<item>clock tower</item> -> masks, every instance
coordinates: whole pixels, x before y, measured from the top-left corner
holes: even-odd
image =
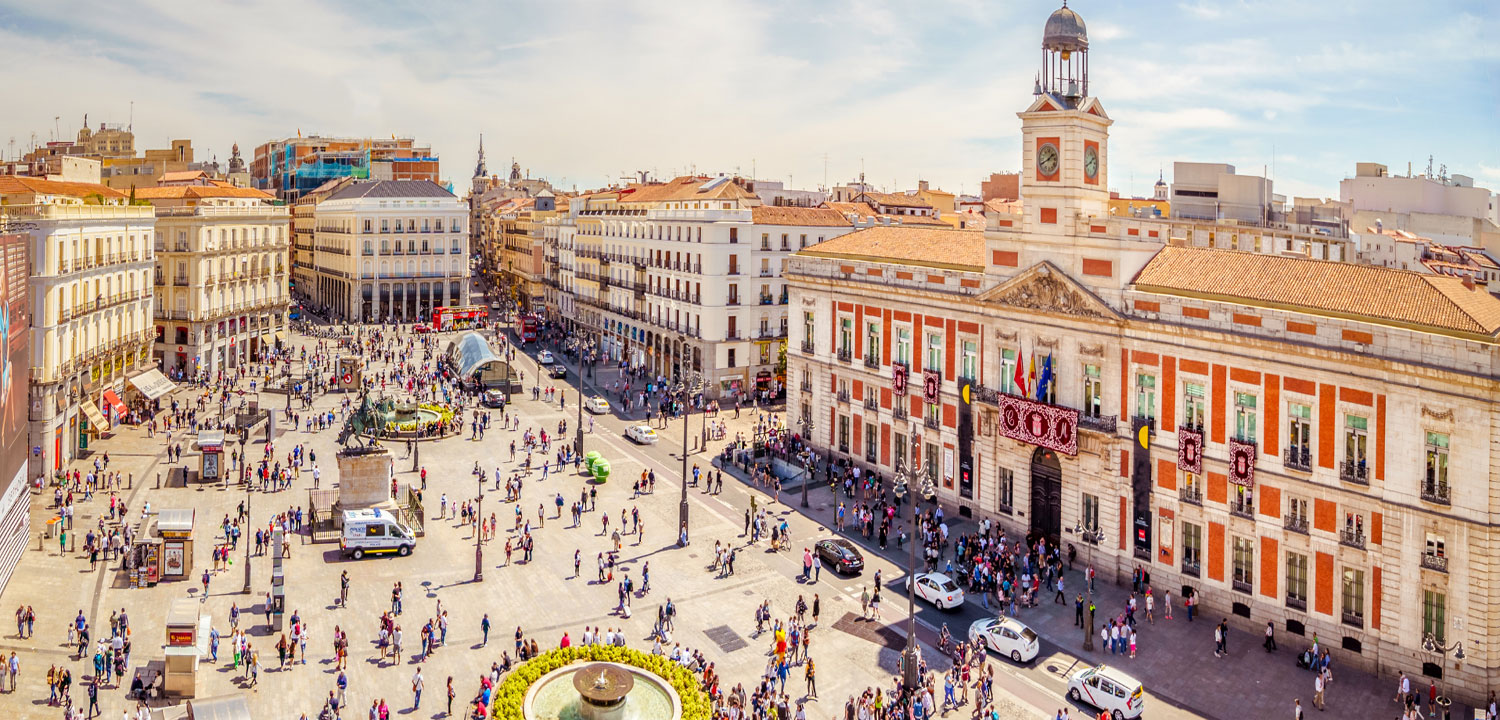
[[[1042,46],[1042,67],[1034,87],[1034,102],[1021,114],[1023,142],[1021,181],[1026,230],[1034,233],[1068,235],[1076,233],[1079,219],[1108,215],[1107,159],[1109,118],[1096,98],[1089,95],[1088,46],[1085,22],[1065,4],[1047,19]]]

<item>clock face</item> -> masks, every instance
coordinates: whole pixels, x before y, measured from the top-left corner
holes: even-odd
[[[1049,143],[1042,145],[1038,151],[1037,162],[1038,168],[1042,174],[1047,176],[1054,175],[1057,171],[1059,159],[1056,145]]]
[[[1097,150],[1092,147],[1088,147],[1085,151],[1084,160],[1084,168],[1086,176],[1091,179],[1096,178],[1098,173],[1099,158]]]

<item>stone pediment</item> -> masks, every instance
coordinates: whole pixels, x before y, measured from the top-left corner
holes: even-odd
[[[1044,261],[1030,268],[1008,281],[976,297],[979,302],[1022,309],[1078,317],[1122,322],[1123,317],[1095,294],[1074,280],[1052,263]]]

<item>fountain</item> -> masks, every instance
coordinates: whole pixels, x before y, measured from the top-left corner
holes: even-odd
[[[586,665],[573,665],[556,670],[540,678],[533,684],[524,701],[524,717],[528,720],[680,720],[681,705],[675,691],[664,681],[654,674],[632,666],[602,662],[593,662]]]

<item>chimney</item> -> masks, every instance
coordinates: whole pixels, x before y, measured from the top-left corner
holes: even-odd
[[[1466,272],[1463,276],[1463,285],[1466,289],[1471,291],[1475,289],[1475,283],[1472,274]]]
[[[920,191],[929,191],[929,182],[925,180],[919,180],[918,187]]]

